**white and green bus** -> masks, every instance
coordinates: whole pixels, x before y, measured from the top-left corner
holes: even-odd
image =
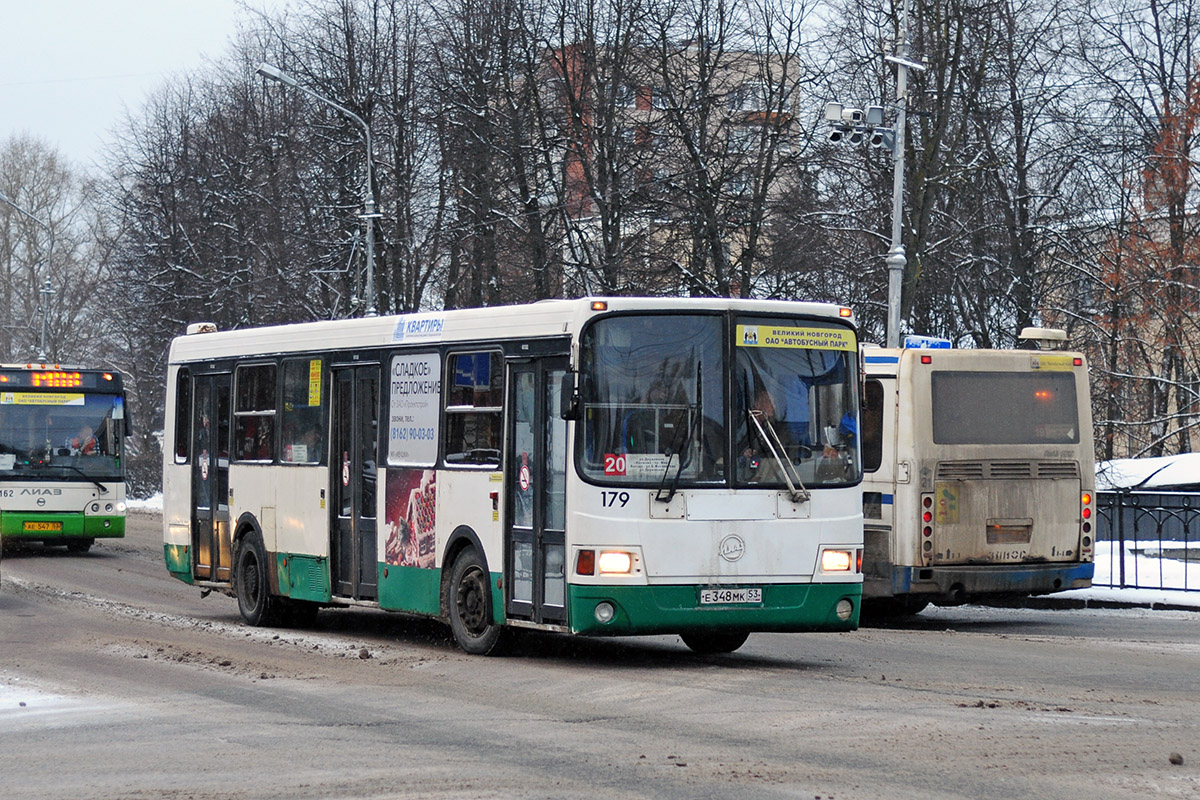
[[[864,407],[861,416],[864,465],[864,601],[870,617],[917,613],[931,603],[946,605],[1050,593],[1090,586],[1093,573],[1095,486],[1088,369],[1082,353],[1057,350],[951,349],[949,341],[912,335],[901,349],[865,347]],[[1060,331],[1029,329],[1022,336],[1061,345],[1066,336]]]
[[[125,531],[124,447],[128,424],[122,378],[117,372],[40,363],[0,365],[0,535],[4,543],[31,542],[65,546],[71,551],[86,552],[98,538],[123,538]]]
[[[592,635],[677,634],[696,652],[732,652],[754,631],[846,631],[857,627],[861,594],[861,459],[857,439],[859,364],[850,310],[816,303],[714,299],[609,298],[322,322],[223,332],[201,323],[173,341],[169,356],[164,467],[165,562],[171,574],[189,584],[235,596],[244,619],[252,625],[297,624],[326,606],[369,606],[444,619],[467,652],[490,653],[508,626]]]

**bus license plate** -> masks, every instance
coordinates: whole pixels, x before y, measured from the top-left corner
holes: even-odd
[[[701,589],[700,594],[700,605],[725,604],[758,604],[762,602],[762,588],[729,588],[727,589]]]
[[[23,524],[23,531],[40,532],[61,532],[62,528],[62,522],[25,521]]]

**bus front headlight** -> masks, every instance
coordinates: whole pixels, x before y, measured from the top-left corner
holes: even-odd
[[[602,551],[599,555],[597,563],[599,574],[630,574],[633,567],[633,555],[623,551]]]
[[[851,551],[845,550],[832,550],[828,549],[821,552],[821,568],[823,572],[847,572],[851,571],[853,562],[853,555]]]

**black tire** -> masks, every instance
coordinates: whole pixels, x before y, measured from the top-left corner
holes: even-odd
[[[458,645],[468,653],[476,655],[497,654],[503,632],[502,626],[494,624],[490,585],[490,575],[482,558],[474,548],[467,548],[459,554],[454,563],[447,589],[447,610],[451,630]]]
[[[721,654],[734,652],[746,642],[749,636],[749,632],[707,632],[703,633],[689,633],[681,634],[681,638],[686,646],[695,653],[704,655]]]
[[[77,553],[83,553],[88,552],[94,543],[94,539],[89,538],[85,539],[72,539],[67,541],[66,546],[68,552]]]
[[[237,549],[234,567],[234,582],[239,611],[246,622],[253,626],[278,626],[282,621],[283,599],[271,594],[266,552],[260,535],[255,531],[251,531],[243,536]]]

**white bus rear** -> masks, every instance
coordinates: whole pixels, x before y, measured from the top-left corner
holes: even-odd
[[[931,602],[943,604],[1045,593],[1090,586],[1093,571],[1094,475],[1087,365],[1080,353],[1038,350],[958,350],[938,348],[918,339],[918,346],[900,349],[863,348],[866,376],[863,413],[864,481],[864,598],[868,611],[912,614]]]

